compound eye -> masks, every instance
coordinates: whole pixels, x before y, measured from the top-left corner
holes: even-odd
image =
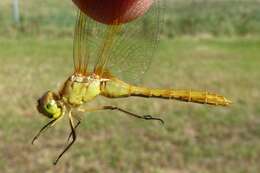
[[[47,110],[48,109],[50,109],[52,105],[49,103],[46,105]]]
[[[53,113],[53,111],[57,106],[56,102],[53,100],[52,100],[46,104],[46,108],[45,108],[47,112],[52,113]]]

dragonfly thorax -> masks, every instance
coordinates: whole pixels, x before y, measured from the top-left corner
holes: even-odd
[[[86,76],[78,74],[73,74],[65,83],[65,84],[60,93],[61,97],[65,100],[67,104],[74,107],[79,106],[94,99],[94,98],[100,94],[100,87],[101,83],[103,80],[98,76],[94,74],[91,74]]]

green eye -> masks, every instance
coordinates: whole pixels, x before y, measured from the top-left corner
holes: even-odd
[[[46,106],[47,109],[50,109],[52,107],[51,103],[48,103]]]
[[[56,108],[57,106],[56,102],[53,100],[52,100],[46,104],[46,108],[48,111],[52,111],[51,110]]]
[[[51,115],[52,118],[56,118],[60,116],[61,114],[61,108],[59,107],[58,106],[55,100],[52,100],[46,104],[45,109],[46,112]]]

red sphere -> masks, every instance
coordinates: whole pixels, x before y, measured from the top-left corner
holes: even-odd
[[[116,24],[114,23],[120,24],[129,22],[145,14],[151,6],[153,4],[154,0],[73,0],[73,1],[81,11],[82,11],[87,15],[93,19],[104,24]]]

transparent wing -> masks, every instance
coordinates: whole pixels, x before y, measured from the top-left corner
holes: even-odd
[[[95,64],[94,71],[94,73],[100,75],[98,76],[103,76],[105,71],[106,72],[109,71],[106,67],[109,62],[110,59],[113,59],[113,57],[111,57],[112,53],[112,50],[115,45],[114,44],[117,40],[118,35],[121,35],[120,30],[122,26],[123,25],[120,25],[116,24],[116,20],[115,23],[112,25],[108,26],[104,35],[100,46],[99,47],[97,54],[97,60]]]
[[[161,23],[161,15],[160,15],[162,4],[155,0],[153,7],[143,16],[136,20],[126,24],[118,25],[115,20],[114,25],[104,25],[93,20],[82,13],[79,14],[76,25],[74,43],[74,58],[75,72],[84,73],[85,69],[92,70],[96,73],[101,76],[108,71],[113,75],[130,82],[136,82],[148,68],[153,57],[154,51],[157,46]]]
[[[88,63],[89,59],[89,53],[87,43],[87,37],[89,35],[85,32],[86,26],[86,22],[87,22],[85,17],[84,14],[79,11],[78,14],[76,23],[74,36],[73,51],[74,72],[75,73],[85,75],[87,72]]]

